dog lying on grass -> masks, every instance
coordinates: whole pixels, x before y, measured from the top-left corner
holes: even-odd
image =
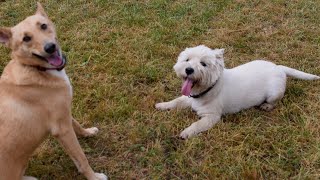
[[[104,180],[108,177],[101,173],[94,173],[90,166],[84,153],[81,148],[77,139],[76,134],[80,136],[90,136],[95,135],[98,131],[96,127],[85,129],[84,130],[71,114],[72,88],[64,69],[66,61],[63,57],[57,39],[54,26],[39,3],[36,14],[27,18],[12,28],[0,28],[0,43],[4,44],[12,50],[11,55],[12,59],[5,68],[0,80],[0,179],[7,180],[36,179],[32,177],[23,177],[29,158],[37,147],[43,142],[46,137],[50,134],[57,138],[76,165],[78,169],[87,179],[94,180]]]
[[[192,48],[188,48],[179,54],[178,60],[174,67],[176,73],[184,82],[182,88],[182,96],[171,101],[156,104],[156,108],[162,110],[177,108],[183,108],[192,107],[201,118],[201,119],[190,126],[180,133],[180,137],[186,139],[209,129],[220,120],[222,114],[235,113],[254,106],[260,106],[261,109],[268,111],[272,110],[280,99],[284,96],[287,76],[291,76],[295,78],[306,80],[312,80],[319,79],[320,77],[318,76],[302,72],[285,66],[277,65],[267,61],[259,60],[253,61],[231,69],[224,69],[224,49],[211,49],[202,45]]]

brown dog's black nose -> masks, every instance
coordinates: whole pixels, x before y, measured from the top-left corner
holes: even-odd
[[[193,73],[194,71],[194,69],[190,67],[189,67],[185,69],[186,74],[189,75]]]
[[[47,43],[44,48],[45,52],[49,54],[53,54],[56,50],[56,45],[53,43]]]

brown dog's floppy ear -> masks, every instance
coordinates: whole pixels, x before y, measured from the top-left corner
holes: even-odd
[[[12,33],[10,28],[0,28],[0,43],[2,44],[6,44],[4,45],[8,46],[11,38],[12,37]]]
[[[37,9],[36,14],[43,15],[41,16],[48,17],[45,11],[44,12],[44,8],[42,6],[40,2],[37,2]]]

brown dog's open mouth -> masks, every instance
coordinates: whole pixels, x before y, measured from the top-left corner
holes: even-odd
[[[35,53],[33,53],[31,54],[38,58],[44,61],[45,61],[51,65],[57,68],[59,68],[64,67],[66,62],[65,59],[66,58],[62,58],[64,57],[60,55],[59,51],[54,52],[51,56],[45,57]]]

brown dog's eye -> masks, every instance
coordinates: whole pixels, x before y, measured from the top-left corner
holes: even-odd
[[[42,30],[46,30],[47,28],[47,24],[43,24],[40,26]]]
[[[206,63],[202,62],[200,62],[202,66],[205,66],[203,67],[207,66]]]
[[[23,40],[24,42],[28,42],[31,41],[31,37],[26,35],[27,36],[24,36]]]

